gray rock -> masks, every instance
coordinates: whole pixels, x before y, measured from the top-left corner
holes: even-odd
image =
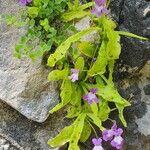
[[[118,89],[120,89],[120,93],[122,96],[130,101],[132,105],[129,107],[125,109],[124,114],[127,121],[128,125],[125,132],[126,145],[125,149],[130,150],[136,149],[137,150],[149,150],[150,144],[150,136],[149,132],[150,128],[149,123],[149,112],[150,96],[145,94],[144,89],[145,86],[150,83],[149,76],[150,78],[150,64],[148,61],[147,64],[140,70],[136,76],[128,76],[128,78],[124,79],[120,79],[118,82]],[[147,134],[144,133],[148,132],[147,133]]]
[[[112,3],[111,12],[113,13],[113,17],[118,23],[118,29],[121,30],[126,31],[139,35],[147,37],[150,37],[150,11],[149,9],[150,5],[150,1],[144,0],[113,0]],[[150,42],[148,41],[141,41],[137,39],[129,38],[122,38],[123,49],[122,51],[120,60],[122,60],[122,63],[130,66],[131,67],[136,67],[141,68],[150,58]]]
[[[138,128],[139,132],[145,135],[146,136],[150,135],[150,106],[147,106],[147,112],[143,117],[136,120],[137,125],[138,123]]]
[[[1,134],[0,132],[0,150],[23,150],[23,148],[11,138],[5,135],[6,134]]]
[[[49,114],[49,110],[55,106],[59,102],[58,97],[58,93],[56,90],[58,84],[48,82],[47,77],[49,70],[47,70],[42,66],[40,61],[34,63],[30,62],[27,58],[23,58],[22,60],[18,60],[13,57],[14,46],[17,42],[20,36],[25,34],[25,29],[16,29],[12,27],[8,27],[3,23],[0,24],[2,30],[0,33],[0,89],[0,99],[8,104],[30,119],[38,122],[42,122],[46,120]],[[9,14],[9,13],[17,15],[19,10],[20,6],[18,6],[17,1],[1,0],[0,11],[3,14]]]
[[[75,27],[78,31],[82,31],[88,28],[90,28],[91,24],[90,25],[91,19],[89,16],[87,16],[83,18],[79,21],[75,23]],[[98,33],[96,32],[98,31],[93,31],[93,32],[87,35],[82,37],[80,40],[81,41],[88,41],[92,42],[99,41],[98,39],[100,38]]]
[[[68,122],[65,118],[64,120],[65,113],[62,111],[59,112],[50,116],[44,123],[39,123],[32,121],[28,119],[18,112],[6,104],[0,101],[0,142],[6,143],[10,143],[10,146],[13,147],[13,146],[19,148],[17,149],[11,149],[14,150],[58,150],[58,148],[51,148],[47,145],[47,141],[51,138],[58,134],[61,129],[66,125],[68,125]],[[2,139],[5,139],[5,141],[1,141],[1,134],[2,136],[3,134]]]
[[[119,87],[121,95],[130,101],[132,105],[125,110],[124,114],[128,123],[128,126],[125,133],[126,141],[126,145],[125,149],[130,150],[136,149],[137,150],[150,150],[150,141],[149,128],[150,130],[149,121],[149,113],[150,97],[149,93],[150,75],[150,41],[141,41],[137,39],[122,37],[122,51],[121,56],[118,62],[118,65],[116,73],[115,72],[114,76]],[[111,4],[111,11],[115,20],[118,24],[118,30],[121,30],[134,33],[141,36],[150,37],[150,20],[149,11],[150,1],[146,0],[145,1],[141,0],[113,0]]]

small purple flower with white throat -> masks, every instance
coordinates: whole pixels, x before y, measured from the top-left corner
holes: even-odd
[[[89,103],[87,104],[92,104],[93,102],[98,103],[99,101],[98,97],[96,96],[97,90],[96,88],[92,88],[89,93],[83,96],[83,99],[87,101]]]
[[[32,2],[32,0],[19,0],[19,3],[24,6],[27,5],[27,4]]]
[[[94,143],[94,148],[91,150],[104,150],[104,148],[102,146],[102,139],[101,138],[95,139],[97,138],[93,138],[92,141],[93,145]]]
[[[108,141],[112,140],[115,134],[116,129],[117,131],[117,126],[115,121],[113,125],[111,128],[112,129],[105,130],[102,132],[103,138],[104,141]]]
[[[71,69],[71,76],[69,76],[69,79],[73,82],[77,81],[78,79],[79,74],[79,70],[77,69]]]
[[[111,129],[103,131],[102,136],[103,134],[103,140],[106,141],[111,141],[111,145],[116,148],[120,150],[122,147],[124,143],[124,140],[121,136],[123,132],[122,128],[117,128],[116,122],[114,122],[113,127],[112,125]]]
[[[91,11],[91,13],[96,15],[98,17],[102,16],[104,14],[108,14],[109,12],[109,11],[106,7],[105,5],[106,1],[107,0],[95,0],[95,6]]]
[[[123,132],[124,131],[120,128],[118,128],[115,132],[115,136],[113,140],[111,141],[111,145],[117,149],[119,150],[122,149],[124,142],[124,140],[121,136]]]

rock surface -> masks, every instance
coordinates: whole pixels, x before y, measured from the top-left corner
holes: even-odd
[[[39,123],[32,121],[28,119],[18,112],[6,104],[0,101],[0,135],[7,135],[7,137],[10,137],[5,141],[10,141],[9,144],[13,142],[10,142],[13,141],[9,139],[13,139],[14,143],[18,143],[22,149],[14,149],[17,150],[58,150],[58,148],[53,149],[48,146],[47,143],[48,139],[54,137],[68,122],[68,121],[64,119],[64,113],[62,112],[60,112],[51,116],[43,123]],[[14,145],[16,144],[12,144],[10,145]]]
[[[0,25],[2,31],[0,33],[0,99],[8,104],[17,110],[30,119],[38,122],[42,122],[46,120],[49,114],[49,110],[55,106],[58,102],[58,93],[56,90],[57,84],[48,82],[47,77],[49,70],[47,70],[42,66],[40,61],[35,63],[30,62],[27,58],[22,59],[21,61],[14,58],[13,56],[13,52],[15,44],[18,41],[19,37],[25,33],[25,29],[16,29],[12,27],[8,27],[2,22]],[[20,7],[17,3],[19,2],[12,0],[13,1],[5,0],[0,0],[0,12],[3,14],[17,14]]]
[[[12,138],[5,136],[7,135],[1,134],[0,135],[0,150],[23,150],[22,146],[21,148],[19,144],[15,142]]]
[[[122,37],[122,51],[120,59],[118,62],[118,71],[113,75],[118,83],[118,88],[120,88],[120,92],[122,96],[130,100],[132,106],[126,109],[125,114],[128,124],[128,126],[125,134],[126,136],[127,145],[125,149],[130,150],[150,150],[150,132],[149,134],[150,126],[150,118],[149,114],[150,98],[150,60],[150,41],[141,41],[137,39],[129,38]],[[111,5],[113,17],[118,23],[118,30],[128,31],[136,34],[150,38],[150,0],[113,0]]]
[[[10,107],[2,102],[0,102],[0,133],[5,134],[10,137],[26,150],[52,150],[47,145],[47,140],[57,134],[69,121],[64,120],[64,115],[61,111],[50,117],[45,121],[48,116],[48,112],[54,105],[58,103],[58,94],[56,90],[57,87],[55,83],[49,83],[47,80],[47,75],[49,71],[42,67],[40,61],[35,64],[30,63],[28,59],[24,58],[22,61],[14,59],[12,55],[15,43],[17,43],[18,38],[25,33],[24,29],[7,28],[5,24],[0,24],[2,31],[0,34],[0,99],[11,106]],[[125,132],[126,138],[126,144],[124,150],[150,150],[150,61],[148,61],[150,57],[150,42],[146,41],[141,41],[136,39],[126,38],[122,38],[123,49],[120,60],[118,63],[118,71],[114,75],[121,93],[123,97],[130,100],[133,105],[125,110],[125,115],[128,123],[128,127]],[[142,0],[112,0],[112,9],[113,17],[118,23],[118,29],[131,32],[143,36],[150,37],[150,9],[149,11],[150,1]],[[6,14],[6,13],[17,14],[20,7],[17,3],[17,0],[0,0],[0,12]],[[91,143],[87,143],[83,146],[83,150],[92,150]],[[17,111],[13,110],[11,107],[15,108]],[[44,121],[44,123],[36,123]],[[106,148],[106,150],[110,150],[110,148]],[[64,150],[68,148],[61,148]],[[82,26],[86,26],[84,23]],[[23,114],[22,116],[19,112]],[[83,22],[87,19],[87,17]]]
[[[150,5],[150,1],[148,0],[112,0],[112,4],[111,11],[113,13],[113,17],[118,23],[118,29],[120,30],[127,31],[132,33],[150,38],[150,8],[149,10]],[[133,67],[137,67],[137,69],[141,68],[150,58],[150,42],[148,41],[141,41],[137,39],[131,38],[122,38],[123,48],[122,53],[120,59],[124,65],[125,64],[128,65],[133,68]]]
[[[145,88],[147,88],[150,84],[150,62],[148,61],[146,65],[140,70],[138,76],[129,76],[129,78],[123,79],[119,81],[118,82],[118,86],[120,90],[120,92],[122,96],[130,101],[132,105],[125,110],[124,114],[126,119],[128,123],[128,126],[125,133],[126,139],[127,144],[125,149],[128,150],[134,150],[132,149],[139,150],[149,150],[150,148],[150,118],[149,114],[150,100],[150,96],[149,94],[145,94]]]

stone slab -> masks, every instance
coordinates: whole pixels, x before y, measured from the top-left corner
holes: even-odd
[[[14,108],[25,116],[30,119],[38,122],[42,122],[46,120],[49,114],[49,110],[55,106],[59,101],[57,89],[57,84],[48,82],[47,77],[50,70],[45,69],[41,64],[40,60],[36,62],[32,63],[28,58],[24,58],[20,61],[13,57],[14,47],[18,40],[20,36],[25,34],[26,30],[22,28],[18,29],[14,27],[9,27],[2,21],[0,24],[1,29],[0,36],[0,99]],[[18,3],[18,1],[12,0],[0,0],[0,11],[2,15],[8,14],[12,14],[17,15],[22,7]]]

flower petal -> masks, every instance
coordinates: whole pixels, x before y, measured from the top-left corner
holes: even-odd
[[[95,98],[93,100],[96,102],[94,103],[99,103],[99,99],[95,96]]]
[[[104,141],[108,141],[112,140],[112,139],[114,135],[114,131],[112,130],[106,130],[102,132],[103,138]]]
[[[95,0],[95,4],[99,6],[104,5],[106,1],[104,0]]]
[[[27,0],[28,3],[31,3],[33,1],[31,0]]]
[[[19,3],[24,6],[28,3],[27,2],[26,0],[19,0]]]
[[[88,99],[88,104],[92,104],[94,102],[90,99]]]
[[[120,136],[115,136],[113,140],[111,141],[111,145],[114,147],[118,149],[121,149],[124,143],[124,139]]]
[[[98,138],[94,138],[93,137],[92,142],[95,146],[97,145],[101,145],[102,141],[102,139],[100,138],[96,139]]]
[[[109,10],[107,8],[103,8],[102,11],[102,13],[107,14],[109,13]]]
[[[116,130],[117,128],[116,120],[115,122],[114,120],[113,126],[111,128],[112,130]]]
[[[88,94],[84,95],[83,98],[84,100],[88,100],[89,97]]]
[[[123,129],[122,128],[118,128],[115,132],[115,135],[120,136],[122,135],[123,131]]]
[[[93,146],[95,147],[91,150],[104,150],[104,148],[100,145],[98,146]]]
[[[96,94],[97,92],[97,88],[92,88],[90,91],[91,93]]]

